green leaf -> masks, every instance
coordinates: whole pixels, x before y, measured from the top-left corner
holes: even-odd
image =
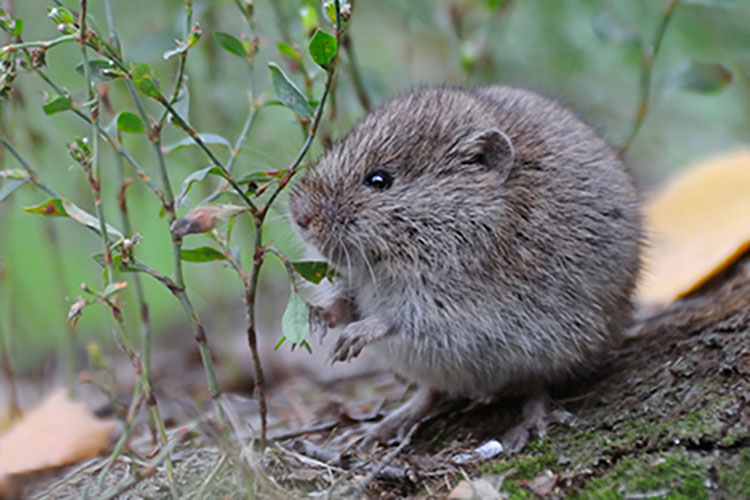
[[[159,82],[154,77],[151,68],[148,64],[135,62],[131,64],[130,69],[131,78],[135,86],[145,95],[149,97],[156,98],[162,97],[159,88]]]
[[[277,47],[278,51],[283,55],[289,57],[298,62],[302,62],[302,56],[294,47],[282,42],[278,42]]]
[[[74,24],[76,21],[70,10],[62,6],[50,8],[48,10],[48,17],[56,24]]]
[[[100,226],[99,221],[97,218],[81,209],[76,205],[64,199],[62,203],[63,208],[67,215],[79,223],[88,227],[93,230],[98,234],[100,234]],[[110,239],[117,241],[123,239],[123,235],[116,229],[108,224],[105,226]]]
[[[306,280],[315,284],[319,284],[326,277],[331,278],[336,274],[328,267],[327,263],[318,261],[301,261],[299,262],[293,262],[292,264],[297,273]]]
[[[247,58],[247,53],[244,46],[241,41],[232,35],[224,32],[214,31],[213,33],[213,37],[215,41],[220,47],[229,52],[245,59]]]
[[[667,78],[667,87],[676,88],[692,91],[706,93],[718,92],[728,86],[732,81],[732,75],[731,71],[721,64],[690,61],[684,61],[675,67],[669,74]]]
[[[330,64],[336,56],[338,51],[338,43],[335,37],[317,28],[309,44],[309,49],[311,57],[315,62],[326,70],[330,68]]]
[[[59,217],[66,217],[68,216],[62,200],[57,198],[54,198],[35,206],[23,208],[23,211],[27,213],[36,213],[48,216]]]
[[[191,28],[186,40],[184,41],[177,41],[177,48],[167,51],[163,54],[163,58],[166,60],[178,54],[184,54],[191,48],[197,44],[202,34],[199,24],[195,23]]]
[[[22,179],[10,178],[6,180],[0,188],[0,203],[6,199],[17,189],[28,181],[28,179]]]
[[[180,255],[182,260],[190,262],[207,262],[221,260],[225,260],[226,258],[221,252],[211,247],[205,246],[200,248],[188,249],[182,249]]]
[[[286,173],[287,169],[278,169],[280,170],[266,172],[262,171],[257,171],[247,174],[238,180],[237,179],[237,183],[241,185],[254,182],[255,183],[265,183],[275,179],[280,179]]]
[[[282,318],[282,330],[286,339],[296,345],[301,343],[304,339],[309,329],[309,312],[307,306],[300,296],[296,293],[292,292],[287,306]]]
[[[612,19],[610,10],[606,6],[595,13],[591,21],[592,27],[595,33],[601,40],[615,44],[624,44],[631,45],[636,47],[640,46],[641,40],[639,35],[633,31],[620,25]]]
[[[103,252],[98,254],[92,255],[92,259],[99,265],[104,269],[103,277],[106,278],[106,264]],[[111,256],[113,267],[117,270],[121,270],[123,262],[122,261],[122,253],[117,253],[113,252],[112,257]]]
[[[123,132],[132,133],[141,133],[145,132],[144,124],[142,122],[139,116],[133,113],[124,111],[119,113],[117,117],[117,128]]]
[[[18,169],[6,169],[4,170],[0,170],[0,178],[3,178],[19,180],[28,180],[29,176],[26,170]]]
[[[196,134],[205,144],[217,144],[225,146],[231,150],[232,146],[228,140],[220,135],[207,133]],[[196,143],[192,138],[188,137],[170,145],[164,146],[162,150],[164,154],[167,154],[185,147],[196,145]]]
[[[309,34],[312,30],[316,28],[318,24],[318,19],[316,10],[315,5],[315,1],[307,0],[303,0],[303,4],[299,11],[301,22],[306,34]]]
[[[112,70],[114,70],[112,63],[106,60],[89,60],[89,66],[92,77],[98,80],[104,81],[113,79]],[[79,74],[84,75],[84,65],[82,61],[74,68]]]
[[[16,36],[21,36],[24,26],[24,21],[19,18],[14,20],[11,31],[11,35]]]
[[[43,105],[43,110],[46,115],[51,115],[60,112],[72,109],[72,101],[66,97],[58,96]]]
[[[324,1],[324,10],[328,18],[331,23],[336,24],[336,7],[335,2],[331,0]]]
[[[111,296],[120,291],[126,287],[128,283],[126,282],[110,282],[101,293],[102,298],[107,298]]]
[[[297,114],[308,119],[313,119],[313,110],[308,103],[306,98],[277,64],[269,61],[268,66],[271,73],[273,87],[277,96],[285,106]]]
[[[69,217],[93,230],[100,235],[99,224],[99,220],[92,215],[86,212],[71,202],[57,198],[53,198],[41,204],[31,207],[24,208],[23,211],[27,213],[39,213],[47,216],[60,217]],[[118,230],[107,224],[106,229],[110,238],[114,240],[122,240],[123,236]]]
[[[192,173],[184,180],[179,194],[175,202],[175,206],[177,207],[181,206],[183,200],[192,186],[196,182],[201,182],[209,175],[219,175],[223,177],[223,171],[218,167],[214,166],[210,166]]]

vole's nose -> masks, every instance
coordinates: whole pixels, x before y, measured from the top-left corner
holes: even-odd
[[[307,213],[303,213],[295,216],[295,223],[302,229],[306,229],[308,228],[310,224],[312,219],[310,215]]]

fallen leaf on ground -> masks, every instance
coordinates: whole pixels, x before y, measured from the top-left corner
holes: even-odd
[[[667,303],[691,293],[730,265],[750,248],[750,150],[742,150],[699,163],[677,178],[645,206],[647,237],[645,268],[638,290],[638,299],[644,303]]]
[[[63,390],[59,390],[49,395],[40,405],[26,413],[4,434],[0,438],[0,485],[7,482],[8,478],[15,474],[22,474],[70,464],[85,460],[97,455],[106,449],[115,426],[115,420],[104,420],[94,417],[84,404],[70,400]]]
[[[449,494],[448,499],[455,500],[472,500],[476,499],[487,500],[500,500],[503,498],[492,483],[484,479],[478,479],[476,480],[461,480],[458,484]]]
[[[530,481],[521,481],[520,483],[524,485],[537,496],[546,496],[552,492],[557,484],[559,477],[558,475],[549,470],[544,470],[536,477]]]

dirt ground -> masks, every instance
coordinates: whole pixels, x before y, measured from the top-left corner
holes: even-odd
[[[571,426],[554,426],[545,438],[532,441],[518,456],[502,453],[490,459],[472,459],[468,454],[487,441],[500,436],[521,414],[518,400],[486,405],[463,404],[448,413],[424,423],[409,440],[371,453],[337,453],[336,440],[346,433],[352,435],[399,404],[408,394],[408,388],[390,375],[371,371],[369,364],[324,375],[314,366],[303,373],[277,377],[269,386],[269,449],[262,455],[252,441],[251,427],[257,429],[257,403],[250,398],[226,396],[224,404],[232,430],[221,436],[196,407],[162,395],[160,401],[175,432],[189,420],[200,423],[175,449],[171,471],[163,462],[148,468],[150,443],[145,431],[133,442],[133,452],[120,459],[102,481],[97,474],[106,457],[20,483],[23,496],[31,498],[169,498],[175,491],[180,498],[447,498],[457,498],[750,499],[750,266],[747,258],[691,296],[638,323],[638,334],[604,360],[600,378],[579,384],[555,401],[576,416]]]

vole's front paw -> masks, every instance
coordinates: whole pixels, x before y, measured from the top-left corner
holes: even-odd
[[[386,324],[376,317],[371,316],[362,320],[351,323],[345,328],[331,352],[328,360],[332,363],[339,361],[348,361],[359,355],[362,350],[365,346],[381,339],[388,334],[389,328]]]
[[[357,323],[346,328],[337,341],[329,356],[329,360],[332,364],[337,361],[348,361],[358,356],[364,347],[373,341],[366,332],[357,331],[356,329],[350,328]]]

